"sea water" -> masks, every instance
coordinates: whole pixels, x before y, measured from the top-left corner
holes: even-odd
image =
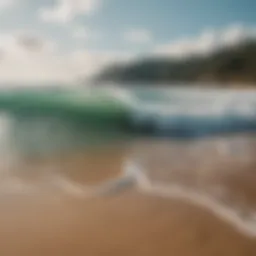
[[[212,136],[236,133],[253,133],[256,129],[256,91],[252,90],[197,89],[181,88],[147,88],[143,87],[123,88],[111,86],[92,88],[61,89],[53,91],[49,88],[43,90],[35,89],[27,89],[16,91],[4,91],[0,94],[1,142],[2,147],[21,157],[45,157],[77,151],[103,145],[108,146],[117,143],[124,143],[141,140],[161,139],[168,140],[183,140],[188,142],[195,139],[202,140],[205,136],[205,142]]]
[[[169,89],[122,88],[108,87],[103,89],[82,89],[51,91],[30,90],[15,92],[3,92],[0,97],[0,161],[0,194],[16,193],[30,195],[40,193],[54,195],[63,193],[84,198],[94,196],[110,196],[132,186],[144,193],[150,193],[160,196],[175,198],[191,202],[209,209],[216,214],[229,220],[231,224],[247,234],[255,236],[256,215],[255,202],[246,194],[241,202],[244,186],[256,176],[252,171],[256,165],[255,161],[256,145],[255,137],[256,123],[256,91],[229,90]],[[245,184],[234,190],[233,183],[229,183],[229,177],[245,179]]]

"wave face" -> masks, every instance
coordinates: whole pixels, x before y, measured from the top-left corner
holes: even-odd
[[[256,92],[242,91],[224,91],[210,90],[206,91],[178,89],[119,89],[111,87],[106,89],[86,90],[37,91],[5,92],[0,95],[0,197],[14,194],[30,196],[45,195],[51,198],[66,195],[85,198],[95,196],[112,196],[134,186],[139,192],[186,201],[207,209],[228,222],[246,235],[256,237],[255,178],[255,151],[256,147],[255,134],[241,134],[233,136],[211,137],[212,134],[252,131],[256,130]],[[69,153],[81,152],[85,149],[100,145],[112,145],[116,142],[129,141],[128,149],[121,150],[117,148],[105,160],[103,156],[108,150],[101,152],[102,164],[98,164],[98,153],[95,160],[86,159],[86,154],[82,154],[81,158],[69,159]],[[205,138],[192,140],[178,140],[174,139],[135,141],[130,144],[131,139],[145,137],[162,136],[180,138]],[[105,178],[92,185],[89,181],[95,178],[83,173],[91,172]],[[107,168],[115,168],[119,171],[104,176],[107,172]],[[63,153],[66,157],[55,157]],[[28,162],[23,163],[23,159],[29,159]],[[88,159],[93,156],[88,153]]]
[[[246,132],[256,130],[256,91],[224,90],[179,89],[175,88],[169,89],[147,89],[139,87],[135,89],[108,87],[93,89],[61,89],[57,91],[45,90],[32,90],[8,91],[0,93],[0,109],[4,116],[5,124],[7,119],[12,139],[17,147],[36,152],[36,147],[40,144],[41,148],[48,152],[61,149],[66,150],[70,148],[83,146],[112,141],[116,139],[125,139],[138,136],[187,138],[192,137],[201,137],[221,133]]]
[[[117,140],[122,140],[128,136],[125,130],[127,119],[127,110],[122,102],[102,90],[92,90],[76,90],[77,91],[61,90],[57,91],[21,90],[22,91],[3,92],[0,96],[0,126],[7,127],[2,129],[2,138],[8,138],[8,145],[12,148],[12,152],[20,151],[19,153],[38,156],[50,155],[54,153],[71,151],[76,149],[78,150],[88,146],[108,143]]]
[[[256,91],[227,90],[171,89],[147,89],[139,87],[135,89],[107,87],[94,89],[64,89],[56,91],[46,90],[26,90],[2,92],[0,96],[0,110],[2,114],[1,123],[4,127],[8,124],[9,143],[21,151],[36,154],[50,154],[55,151],[61,150],[65,151],[93,145],[112,142],[117,139],[125,140],[142,136],[157,137],[193,138],[209,136],[213,134],[256,131]]]
[[[3,92],[0,97],[0,198],[5,195],[22,194],[33,196],[44,195],[54,198],[61,194],[85,198],[93,196],[111,196],[133,186],[140,192],[184,201],[205,208],[229,223],[239,231],[254,238],[256,237],[255,180],[255,162],[256,136],[252,134],[192,140],[156,140],[131,143],[128,150],[120,153],[119,147],[112,155],[111,161],[104,160],[101,171],[106,173],[107,165],[117,166],[116,162],[119,156],[121,173],[115,177],[96,185],[88,184],[87,176],[80,174],[88,171],[81,161],[82,168],[74,161],[66,167],[65,157],[55,162],[54,156],[62,153],[80,151],[88,147],[113,144],[114,141],[121,142],[146,136],[150,137],[159,136],[179,138],[199,138],[218,133],[246,132],[256,130],[256,91],[242,91],[170,89],[118,89],[113,87],[105,89],[42,91],[34,90]],[[26,157],[46,160],[22,166],[21,159]],[[72,176],[79,171],[79,180]],[[89,170],[99,172],[93,165]],[[82,183],[80,177],[85,177]]]

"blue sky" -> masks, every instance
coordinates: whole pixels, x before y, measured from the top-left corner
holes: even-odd
[[[192,36],[199,33],[206,28],[220,28],[235,23],[242,23],[246,25],[252,25],[256,23],[256,1],[252,0],[160,0],[102,0],[98,10],[91,16],[81,14],[73,19],[72,23],[92,28],[101,33],[104,39],[93,41],[87,45],[92,48],[109,49],[127,49],[136,47],[120,40],[120,35],[126,30],[137,27],[146,29],[151,31],[154,36],[154,41],[158,43],[169,41],[185,36]],[[1,14],[0,19],[0,28],[5,30],[12,29],[29,29],[40,30],[42,34],[53,36],[60,40],[65,39],[67,45],[73,46],[68,33],[68,23],[64,26],[52,23],[45,23],[38,19],[38,9],[44,7],[54,5],[55,0],[15,0],[20,3]]]
[[[233,42],[246,35],[256,33],[256,0],[250,0],[133,0],[0,0],[0,35],[7,43],[0,45],[0,50],[5,51],[6,47],[11,51],[9,45],[15,47],[15,53],[20,51],[21,47],[10,43],[19,32],[41,40],[54,42],[58,52],[64,55],[83,52],[79,57],[79,62],[83,62],[83,55],[87,62],[103,59],[98,53],[96,57],[91,53],[100,52],[104,52],[104,60],[117,58],[117,52],[123,54],[147,54],[159,49],[163,52],[182,53],[192,48],[198,50],[203,47],[204,51],[228,41]],[[217,42],[219,38],[223,38],[222,42]],[[56,63],[64,61],[59,59]],[[111,52],[115,53],[111,58]],[[94,63],[89,66],[97,65]]]
[[[116,0],[107,0],[105,5],[98,14],[90,23],[100,28],[105,28],[105,30],[115,41],[114,43],[112,39],[109,45],[118,45],[118,34],[130,27],[143,27],[151,30],[155,37],[157,42],[162,42],[178,38],[187,35],[193,35],[200,32],[203,28],[218,28],[235,23],[254,24],[256,21],[256,1],[252,0],[202,0]]]

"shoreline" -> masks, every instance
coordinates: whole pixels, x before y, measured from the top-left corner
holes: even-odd
[[[254,153],[256,149],[254,142],[250,144],[246,136],[244,144],[249,148],[239,158],[228,150],[234,141],[241,143],[240,139],[227,139],[223,146],[223,140],[213,141],[206,148],[204,143],[179,144],[157,143],[134,144],[134,147],[120,147],[106,148],[99,151],[81,152],[65,158],[59,157],[44,161],[27,159],[24,165],[17,165],[15,171],[2,176],[0,182],[0,255],[43,256],[78,256],[82,255],[101,256],[108,254],[113,256],[126,255],[142,256],[169,255],[173,253],[180,256],[213,256],[217,255],[250,256],[256,255],[256,180]],[[133,156],[139,152],[140,162]],[[210,154],[209,160],[201,153]],[[222,146],[220,151],[218,146],[220,142]],[[220,168],[224,162],[226,168]],[[175,163],[174,159],[183,161]],[[202,163],[201,168],[197,163]]]
[[[117,196],[83,200],[71,198],[47,199],[34,198],[19,200],[19,207],[14,200],[13,205],[9,203],[0,210],[1,239],[0,246],[0,254],[5,255],[22,255],[26,256],[61,255],[68,256],[77,255],[132,255],[169,255],[172,251],[181,256],[196,255],[202,256],[207,255],[256,255],[256,240],[246,237],[222,220],[214,216],[207,210],[182,202],[139,193],[134,190],[129,190]]]

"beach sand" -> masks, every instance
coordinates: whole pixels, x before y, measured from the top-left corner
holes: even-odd
[[[192,200],[184,200],[178,196],[170,196],[141,188],[139,184],[135,184],[116,194],[87,197],[79,196],[61,191],[47,191],[47,185],[40,192],[22,193],[6,193],[0,192],[0,256],[79,256],[85,255],[94,256],[108,255],[117,256],[121,255],[146,256],[156,255],[201,256],[231,255],[236,256],[256,256],[256,237],[240,230],[226,218],[222,217],[214,212],[212,208],[200,205]],[[256,204],[256,193],[255,189],[256,172],[253,157],[238,166],[236,157],[227,160],[221,176],[218,168],[211,165],[200,166],[189,163],[181,172],[180,165],[178,173],[172,165],[172,159],[161,161],[157,164],[158,157],[153,155],[147,159],[147,165],[153,167],[147,174],[153,185],[164,183],[168,189],[174,182],[182,189],[189,189],[202,195],[209,196],[212,190],[207,189],[210,183],[212,189],[219,184],[232,197],[227,197],[227,193],[212,194],[215,199],[225,205],[233,205],[242,200],[246,205],[239,204],[239,208],[248,207],[254,211]],[[43,173],[50,166],[59,167],[57,174],[65,167],[64,176],[76,184],[85,185],[98,185],[121,174],[124,159],[127,154],[127,149],[116,148],[111,150],[97,152],[97,157],[92,153],[85,153],[44,163]],[[30,166],[33,171],[43,164],[35,160]],[[165,146],[160,146],[156,152],[163,156],[166,151]],[[89,170],[98,169],[92,174],[84,174]],[[159,169],[158,173],[154,175],[153,169]],[[215,163],[221,162],[216,155]],[[212,175],[215,169],[218,175]],[[185,162],[184,149],[182,155]]]
[[[1,203],[0,217],[0,255],[24,255],[28,256],[59,255],[65,256],[84,255],[173,255],[187,256],[192,255],[229,255],[240,256],[245,255],[252,256],[256,255],[256,240],[240,234],[228,224],[212,215],[209,211],[201,209],[192,205],[175,200],[165,199],[153,196],[147,196],[134,191],[128,191],[116,197],[89,200],[61,199],[49,199],[37,197],[9,199],[9,202]]]
[[[66,179],[82,185],[93,186],[97,186],[109,180],[116,178],[122,174],[123,166],[126,159],[128,150],[126,146],[115,145],[104,148],[98,147],[81,152],[77,152],[66,154],[61,154],[58,156],[43,158],[29,158],[19,159],[16,165],[13,165],[10,172],[22,178],[26,177],[26,179],[34,180],[39,179],[43,176],[51,175],[52,174],[61,176]]]

